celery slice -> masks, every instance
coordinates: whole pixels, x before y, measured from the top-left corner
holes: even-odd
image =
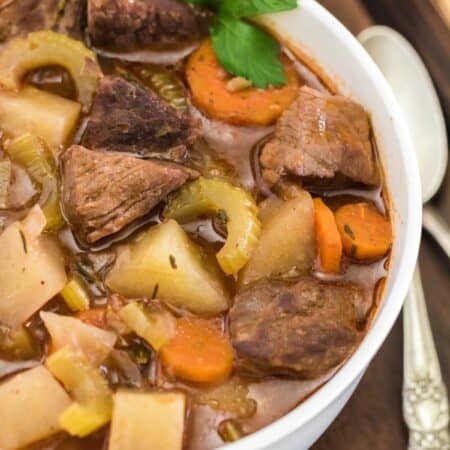
[[[37,356],[39,352],[37,347],[31,336],[25,327],[21,326],[18,328],[11,330],[6,327],[0,327],[0,352],[8,352],[8,354],[13,356],[18,359],[30,359]]]
[[[89,309],[89,303],[90,305],[89,297],[87,293],[82,284],[82,281],[76,277],[74,277],[67,283],[65,287],[61,290],[60,294],[63,298],[68,307],[73,311],[77,312]]]
[[[48,357],[46,363],[48,369],[64,386],[76,401],[59,415],[60,426],[72,435],[82,437],[87,435],[109,422],[112,415],[112,393],[106,380],[98,369],[93,366],[83,354],[75,352],[66,347]]]
[[[25,168],[38,189],[41,191],[40,201],[39,202],[46,217],[47,221],[46,229],[53,230],[57,230],[65,223],[60,209],[59,200],[59,190],[57,170],[56,165],[51,152],[38,137],[27,133],[13,140],[7,147],[7,151],[13,162],[17,163]]]
[[[120,318],[138,335],[144,339],[152,346],[154,350],[159,351],[166,342],[175,334],[176,328],[176,320],[169,312],[161,310],[152,312],[147,309],[143,305],[133,302],[122,308],[119,312]]]
[[[206,179],[201,177],[182,188],[167,206],[164,211],[164,216],[178,221],[185,222],[203,214],[212,213],[220,215],[227,228],[228,236],[224,245],[217,255],[217,259],[222,269],[226,274],[235,276],[239,271],[249,260],[252,252],[258,243],[261,231],[261,226],[257,217],[258,208],[252,197],[242,189],[234,186],[220,179]]]
[[[0,208],[6,208],[7,204],[7,200],[11,175],[11,164],[9,160],[0,161]]]
[[[39,67],[51,65],[59,65],[68,70],[77,87],[79,100],[85,112],[89,110],[99,79],[102,74],[95,54],[80,42],[58,33],[48,30],[29,33],[27,37],[22,37],[11,40],[0,49],[0,83],[8,89],[19,90],[22,78],[29,71]]]
[[[86,405],[75,402],[61,413],[59,417],[59,423],[62,429],[66,431],[73,436],[84,437],[90,434],[106,424],[111,420],[112,412],[112,399],[104,399],[106,400],[94,401]]]
[[[107,381],[102,375],[100,371],[91,364],[83,354],[73,351],[66,347],[48,356],[46,364],[51,373],[59,380],[74,398],[77,401],[82,404],[87,404],[94,399],[102,399],[109,398],[111,394]]]
[[[142,83],[149,87],[155,92],[164,100],[174,108],[182,113],[186,113],[189,107],[185,90],[180,80],[171,72],[159,66],[145,65],[133,65],[130,70]]]

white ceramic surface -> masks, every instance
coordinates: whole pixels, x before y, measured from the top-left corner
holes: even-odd
[[[386,173],[388,189],[391,195],[395,237],[391,266],[382,304],[368,334],[356,352],[339,372],[325,385],[293,411],[269,426],[235,443],[227,445],[226,450],[306,450],[322,434],[340,411],[353,392],[365,370],[385,339],[400,311],[411,280],[418,252],[421,228],[421,213],[422,209],[419,173],[410,136],[403,121],[399,107],[382,74],[363,48],[344,26],[314,0],[300,0],[298,10],[263,17],[259,20],[309,55],[337,82],[341,92],[361,103],[371,115],[374,129]]]
[[[419,164],[419,169],[422,182],[422,194],[424,203],[429,201],[436,193],[442,182],[446,171],[448,155],[446,130],[444,118],[437,94],[429,74],[420,57],[412,46],[402,35],[388,27],[382,26],[373,26],[359,34],[358,39],[377,64],[393,90],[409,127]]]

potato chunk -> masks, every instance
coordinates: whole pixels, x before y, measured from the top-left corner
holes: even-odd
[[[0,439],[0,449],[5,450],[14,450],[50,436],[60,430],[58,419],[59,415],[71,404],[71,399],[61,386],[44,366],[39,366],[17,375],[0,385],[0,422],[1,426]]]
[[[78,121],[82,105],[76,102],[57,96],[30,86],[27,86],[17,93],[0,89],[0,128],[11,138],[15,138],[27,133],[37,135],[46,141],[53,151],[57,151],[61,145],[65,144],[74,131]]]
[[[301,191],[298,196],[285,202],[279,203],[275,202],[262,217],[263,223],[262,231],[259,243],[253,253],[252,257],[242,273],[241,284],[247,284],[263,278],[283,275],[291,271],[300,274],[310,271],[312,267],[315,253],[314,214],[314,206],[310,194],[305,191]]]
[[[115,343],[117,337],[114,332],[104,330],[100,328],[90,325],[84,323],[80,320],[73,317],[60,315],[54,313],[42,311],[40,315],[52,339],[52,350],[55,351],[63,348],[67,346],[76,351],[79,351],[85,355],[93,365],[99,365],[110,353]]]
[[[227,297],[222,278],[214,266],[214,261],[209,261],[203,257],[201,251],[188,237],[184,231],[176,221],[171,220],[153,227],[141,236],[133,243],[119,248],[116,262],[106,279],[106,283],[112,290],[130,298],[143,297],[150,298],[156,296],[169,302],[179,307],[185,307],[197,314],[217,314],[227,309],[228,305]]]
[[[35,206],[24,221],[12,223],[0,236],[0,261],[7,262],[3,264],[0,273],[0,321],[13,328],[18,327],[63,288],[67,281],[63,255],[56,242],[50,237],[41,233],[47,222],[39,206]]]
[[[109,446],[109,450],[181,450],[183,438],[185,409],[185,396],[181,393],[134,393],[125,391],[114,394],[114,405]]]

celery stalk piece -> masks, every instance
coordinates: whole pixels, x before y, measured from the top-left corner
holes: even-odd
[[[23,77],[28,71],[42,66],[55,65],[61,66],[68,70],[74,81],[77,88],[79,101],[83,106],[83,111],[88,112],[99,80],[102,74],[95,54],[80,42],[58,33],[48,30],[29,33],[26,37],[15,38],[0,48],[0,84],[9,89],[18,91]]]
[[[207,179],[201,177],[181,189],[164,210],[164,217],[171,218],[182,222],[186,222],[200,215],[209,213],[222,215],[222,219],[226,226],[228,234],[227,240],[222,248],[217,254],[217,259],[222,269],[226,274],[236,276],[240,269],[245,266],[258,242],[261,231],[261,226],[257,217],[258,208],[253,198],[242,189],[234,186],[229,183],[219,179]]]
[[[77,312],[89,309],[89,303],[90,305],[89,297],[83,285],[81,280],[76,277],[71,279],[61,291],[60,294],[63,298],[68,307],[73,311]]]
[[[132,65],[129,70],[136,78],[155,92],[164,100],[174,108],[182,113],[188,112],[189,106],[186,93],[182,82],[170,71],[160,66],[149,65]],[[125,70],[119,69],[123,72]]]
[[[154,350],[159,351],[162,347],[176,332],[176,320],[169,312],[161,310],[153,312],[146,310],[145,306],[134,302],[128,304],[119,311],[119,316],[127,325],[131,329],[138,335],[144,339],[152,346]]]
[[[25,134],[11,142],[7,147],[7,151],[13,161],[25,168],[36,186],[41,191],[40,204],[47,220],[46,230],[57,230],[65,223],[60,209],[59,200],[60,195],[56,165],[52,154],[38,137],[30,134]]]
[[[0,126],[6,137],[13,139],[26,133],[30,133],[42,137],[55,153],[69,140],[77,126],[82,105],[73,101],[27,85],[17,92],[0,89]]]
[[[7,204],[8,194],[11,176],[11,164],[9,160],[0,161],[0,208],[6,208]]]
[[[111,393],[107,381],[96,367],[94,367],[84,355],[66,347],[50,355],[46,361],[46,365],[51,372],[64,386],[71,394],[75,400],[83,404],[87,404],[94,399],[105,399],[110,397]]]
[[[75,402],[60,414],[59,419],[59,423],[62,429],[66,431],[73,436],[84,437],[90,434],[105,425],[111,420],[112,410],[112,399],[100,401],[94,401],[86,405]]]
[[[26,360],[37,356],[38,352],[38,349],[30,334],[25,327],[21,326],[12,330],[4,329],[4,327],[0,328],[0,351],[7,352],[17,358]]]
[[[48,357],[46,363],[48,369],[64,386],[76,401],[59,415],[59,423],[64,430],[75,436],[84,437],[109,422],[112,414],[112,393],[106,380],[98,369],[92,365],[84,355],[65,347]]]

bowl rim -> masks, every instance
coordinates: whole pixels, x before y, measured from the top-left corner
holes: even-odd
[[[416,159],[406,156],[414,154],[413,142],[395,97],[382,73],[359,42],[339,20],[315,0],[302,0],[299,7],[304,8],[318,21],[323,23],[336,38],[339,45],[343,46],[357,58],[376,88],[377,94],[381,99],[392,120],[392,126],[399,139],[401,152],[406,163],[404,169],[408,178],[407,202],[410,213],[405,225],[405,242],[408,242],[400,256],[400,270],[392,287],[389,297],[384,297],[384,303],[367,334],[355,352],[336,374],[313,394],[291,411],[276,421],[236,442],[220,447],[229,450],[254,450],[265,449],[287,437],[317,417],[361,376],[385,340],[393,326],[400,312],[410,284],[418,255],[422,224],[422,201],[419,171]]]

